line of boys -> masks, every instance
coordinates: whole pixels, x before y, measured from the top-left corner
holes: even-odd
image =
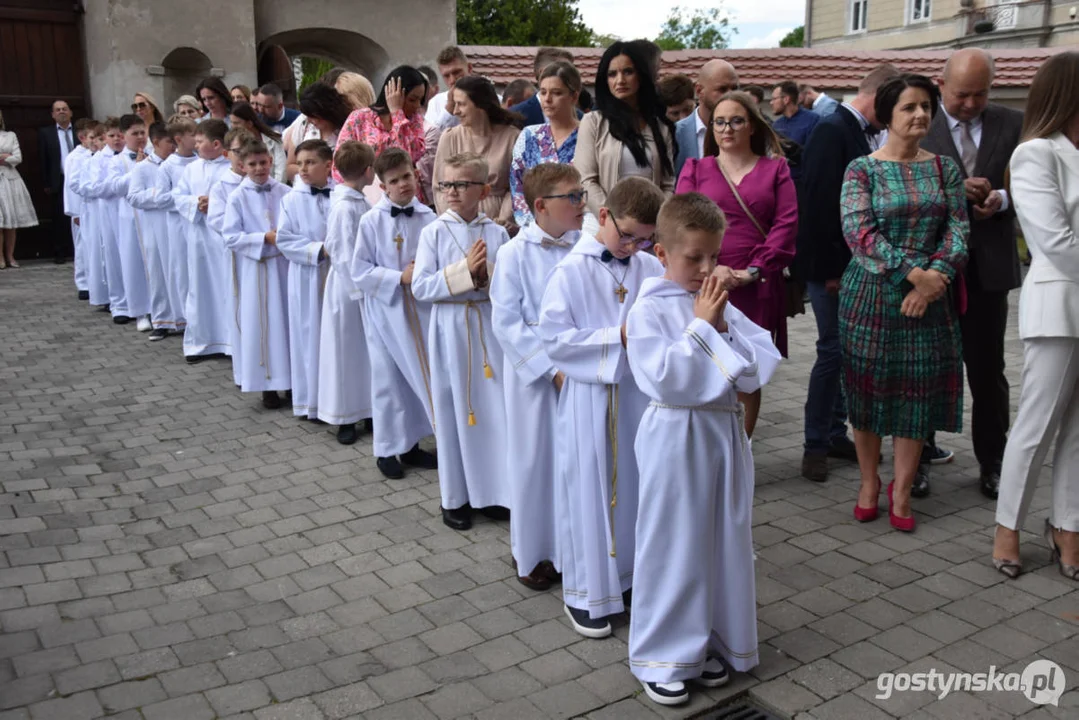
[[[459,531],[471,527],[471,508],[511,522],[511,546],[522,584],[541,590],[562,578],[565,611],[577,633],[597,639],[611,634],[609,617],[629,610],[634,575],[649,579],[638,585],[630,631],[630,667],[654,702],[675,704],[687,701],[686,679],[714,687],[728,680],[721,658],[738,671],[757,664],[751,520],[754,468],[735,391],[751,392],[767,381],[780,360],[768,334],[729,306],[714,268],[725,220],[712,202],[694,193],[670,199],[642,178],[627,178],[611,191],[595,236],[581,235],[585,196],[577,172],[567,165],[541,165],[526,175],[525,194],[536,219],[513,240],[477,208],[489,191],[487,162],[475,154],[452,157],[438,183],[450,209],[439,217],[416,199],[416,174],[407,153],[390,148],[375,160],[368,146],[346,142],[335,155],[319,140],[299,145],[300,181],[291,189],[270,179],[271,157],[258,139],[205,121],[193,133],[200,159],[164,192],[163,171],[125,186],[142,248],[152,227],[168,248],[143,254],[150,293],[164,305],[170,294],[155,287],[173,254],[167,212],[186,220],[189,280],[184,348],[188,358],[232,354],[235,381],[244,392],[261,392],[267,408],[281,406],[280,391],[291,390],[294,413],[335,423],[342,442],[355,441],[355,421],[371,416],[378,467],[388,477],[403,477],[405,466],[439,469],[443,521]],[[134,170],[143,160],[137,126],[126,115],[96,157],[124,151]],[[174,125],[150,128],[154,165],[163,165],[185,138]],[[90,224],[102,240],[100,280],[114,306],[111,274],[107,206]],[[81,195],[99,201],[117,196],[116,170],[90,173]],[[375,172],[386,195],[371,209],[361,193]],[[433,429],[440,458],[417,446]],[[331,159],[345,181],[331,189]],[[638,252],[651,246],[659,226],[655,257]]]

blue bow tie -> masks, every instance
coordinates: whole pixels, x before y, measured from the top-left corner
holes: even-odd
[[[331,194],[331,190],[329,187],[321,188],[310,187],[311,195],[320,195],[328,198]]]
[[[395,206],[391,206],[391,217],[395,218],[402,214],[403,214],[407,217],[412,217],[414,213],[415,208],[411,206],[406,207],[402,208]]]
[[[608,263],[615,259],[623,265],[629,265],[632,258],[632,255],[625,258],[616,258],[610,251],[605,249],[600,256],[601,261]]]
[[[135,160],[137,157],[138,153],[133,151],[128,152],[129,159]]]
[[[272,189],[270,184],[271,183],[267,182],[261,185],[256,184],[252,184],[253,189],[257,192],[262,193],[268,192]]]

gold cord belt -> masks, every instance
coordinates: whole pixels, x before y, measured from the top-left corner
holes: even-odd
[[[428,399],[430,417],[434,419],[433,400],[430,383],[430,368],[417,307],[417,302],[414,297],[409,286],[403,286],[402,290],[406,318],[415,347]],[[432,419],[432,429],[434,429],[434,423]]]
[[[616,558],[615,517],[615,510],[617,503],[618,457],[618,424],[619,402],[619,388],[616,384],[607,386],[608,402],[607,418],[608,422],[608,433],[612,456],[611,487],[611,497],[609,509],[611,549],[609,555]]]
[[[664,409],[684,410],[706,412],[721,412],[733,414],[738,418],[740,431],[740,437],[743,450],[748,450],[748,440],[744,430],[745,426],[745,422],[744,405],[740,402],[733,405],[729,405],[717,403],[710,403],[694,406],[684,405],[678,405],[663,403],[654,400],[649,403],[649,407]]]
[[[479,341],[481,345],[483,357],[483,372],[486,379],[493,379],[493,371],[488,362],[488,352],[486,346],[482,314],[479,304],[489,303],[489,299],[484,298],[473,300],[457,300],[437,301],[436,304],[465,305],[465,319],[467,334],[467,349],[468,353],[466,387],[466,395],[468,410],[468,417],[467,421],[469,426],[476,426],[476,420],[471,401],[472,375],[473,368],[472,357],[472,331],[470,319],[470,315],[474,310],[477,317],[478,323]]]

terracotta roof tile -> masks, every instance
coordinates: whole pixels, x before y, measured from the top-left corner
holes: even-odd
[[[683,73],[693,76],[704,62],[713,58],[725,58],[737,68],[742,85],[770,86],[787,79],[810,84],[819,89],[837,91],[855,89],[863,76],[879,63],[891,62],[903,71],[933,75],[939,72],[950,51],[899,50],[879,51],[852,51],[805,48],[754,50],[694,50],[664,51],[660,75]],[[500,84],[520,78],[532,78],[532,62],[537,48],[509,46],[463,46],[477,72]],[[1027,88],[1037,69],[1045,58],[1066,48],[993,50],[997,71],[995,87]],[[568,48],[574,53],[576,64],[589,84],[593,82],[603,48]]]

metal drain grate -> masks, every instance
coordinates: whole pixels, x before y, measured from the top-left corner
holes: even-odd
[[[702,720],[782,720],[779,716],[746,702],[741,702],[726,706],[712,713],[702,716]]]

